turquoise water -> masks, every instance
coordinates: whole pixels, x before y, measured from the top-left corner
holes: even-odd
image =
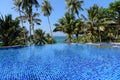
[[[54,39],[58,42],[56,43],[61,43],[65,41],[66,37],[67,36],[54,36]]]
[[[18,48],[0,49],[0,80],[120,80],[120,44],[119,47],[111,47],[114,45],[109,44],[105,44],[106,48],[102,48],[95,45],[85,44],[53,44],[55,45],[36,46],[32,46]]]

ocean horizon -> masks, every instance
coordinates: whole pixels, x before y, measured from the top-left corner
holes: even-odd
[[[56,43],[61,43],[68,38],[65,36],[53,36],[53,38],[58,42]]]

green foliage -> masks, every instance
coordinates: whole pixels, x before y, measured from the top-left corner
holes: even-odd
[[[27,43],[24,43],[22,39],[23,37],[19,35],[21,35],[20,32],[21,34],[21,29],[19,25],[19,20],[17,18],[14,20],[13,20],[11,15],[8,15],[4,17],[2,15],[0,18],[0,36],[2,43],[3,46],[7,46],[18,45],[24,45]],[[21,44],[22,43],[24,44]]]
[[[42,6],[41,6],[43,14],[45,15],[43,16],[50,16],[53,9],[49,1],[48,0],[44,0],[44,2],[42,2]]]
[[[73,32],[75,27],[74,26],[75,21],[74,23],[75,19],[75,16],[74,15],[67,12],[64,17],[63,17],[60,19],[59,19],[58,23],[55,24],[56,28],[52,31],[56,32],[59,31],[64,32],[69,40],[71,41],[72,37],[74,32]]]
[[[44,32],[40,29],[36,30],[35,31],[35,35],[34,33],[35,38],[34,43],[36,45],[43,45],[47,43],[47,40],[45,36],[45,32]]]
[[[56,43],[56,40],[49,35],[51,34],[46,34],[47,44],[52,44]]]
[[[67,8],[70,13],[71,11],[71,14],[77,14],[78,18],[79,16],[79,11],[84,9],[81,7],[84,1],[83,0],[79,1],[81,0],[65,0],[67,4],[67,7],[65,8]]]
[[[35,35],[34,33],[35,38],[33,43],[36,45],[38,45],[51,44],[56,43],[55,39],[54,39],[49,35],[51,34],[44,34],[46,33],[42,30],[40,29],[36,29],[38,30],[35,30]]]

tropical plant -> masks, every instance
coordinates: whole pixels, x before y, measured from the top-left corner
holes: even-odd
[[[83,26],[84,24],[82,20],[83,19],[77,19],[76,21],[75,19],[74,25],[75,29],[74,27],[74,33],[76,37],[77,41],[78,41],[79,34],[84,34],[84,30]]]
[[[36,39],[34,40],[34,44],[37,45],[43,45],[47,43],[47,38],[46,40],[45,31],[44,33],[41,29],[37,29],[36,31],[35,29],[35,34],[34,34]]]
[[[110,8],[118,13],[118,26],[116,26],[116,43],[118,39],[118,35],[120,26],[120,0],[116,0],[115,2],[110,3]],[[116,17],[117,17],[117,16],[116,15]]]
[[[79,11],[84,9],[81,7],[83,3],[83,0],[79,1],[81,0],[65,0],[67,4],[67,7],[66,7],[71,14],[75,14],[73,13],[77,14],[77,15],[79,19]]]
[[[41,20],[38,18],[40,14],[38,13],[34,13],[30,16],[32,17],[33,25],[32,30],[34,35],[35,31],[34,30],[34,25],[37,24],[35,25],[40,25],[41,24]],[[24,15],[19,17],[20,19],[22,16],[23,21],[24,20],[30,21],[30,19],[28,15],[29,14],[24,14]]]
[[[50,32],[52,37],[53,37],[52,34],[52,30],[49,17],[50,16],[53,9],[49,1],[48,0],[44,0],[44,2],[42,2],[42,6],[40,7],[42,7],[42,11],[45,17],[46,16],[47,16],[49,25]]]
[[[21,16],[22,16],[22,9],[21,11],[22,0],[13,0],[14,7],[12,8],[16,11],[19,12],[19,16]],[[21,24],[22,28],[23,26],[23,22],[24,22],[22,18],[23,17],[20,18]]]
[[[34,26],[33,23],[33,17],[32,19],[33,13],[33,9],[34,5],[36,9],[37,8],[39,7],[39,4],[37,0],[22,0],[22,5],[21,5],[23,10],[24,10],[27,15],[28,15],[29,19],[28,21],[30,26],[30,35],[31,37],[31,31]],[[32,42],[32,39],[30,38],[30,42]]]
[[[55,39],[54,38],[49,35],[51,34],[46,34],[47,44],[51,44],[56,43]]]
[[[23,43],[25,42],[21,39],[23,38],[20,38],[21,28],[20,30],[19,21],[17,17],[15,20],[13,20],[11,15],[8,15],[4,17],[2,15],[0,18],[0,37],[2,41],[2,45],[5,46],[20,45],[24,45],[27,43]],[[22,43],[24,44],[21,44]]]
[[[75,17],[74,15],[67,12],[63,18],[59,19],[58,23],[55,24],[56,28],[55,27],[54,32],[60,31],[65,33],[69,41],[70,39],[70,42],[72,42],[72,38],[74,31],[74,27],[75,29],[74,25]]]

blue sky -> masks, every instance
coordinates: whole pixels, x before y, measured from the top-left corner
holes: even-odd
[[[58,20],[60,18],[64,15],[67,10],[65,8],[66,5],[65,0],[50,0],[52,6],[54,10],[51,15],[50,18],[52,29],[56,28],[55,27],[54,25]],[[0,5],[0,13],[3,15],[12,14],[14,19],[15,17],[19,16],[17,12],[16,12],[12,9],[13,7],[13,1],[11,0],[1,0]],[[109,5],[109,3],[116,1],[114,0],[84,0],[84,3],[82,7],[85,9],[89,9],[88,8],[94,4],[98,4],[99,6],[108,7]],[[42,15],[41,11],[39,11],[41,16],[40,15],[40,20],[41,18],[42,22],[40,26],[35,26],[35,29],[40,28],[44,30],[45,32],[49,33],[49,28],[47,18]],[[56,33],[53,33],[53,35],[58,36],[65,35],[59,32]],[[87,15],[85,10],[83,12],[79,12],[85,15],[86,17]],[[25,26],[29,29],[28,27],[30,26],[28,24]],[[42,0],[37,0],[41,3]]]

